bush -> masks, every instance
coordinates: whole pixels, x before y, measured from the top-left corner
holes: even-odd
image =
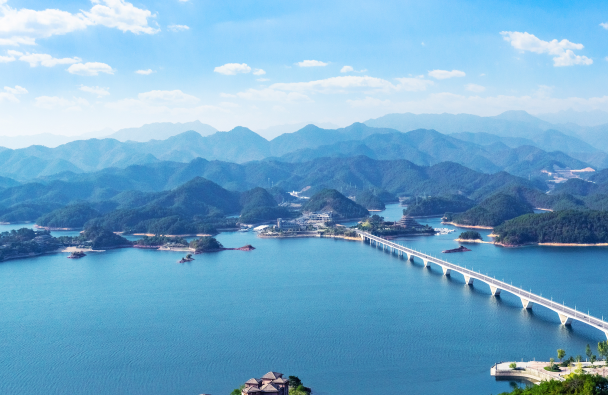
[[[509,363],[509,368],[511,369],[515,369],[517,368],[517,364],[514,362],[510,364]]]

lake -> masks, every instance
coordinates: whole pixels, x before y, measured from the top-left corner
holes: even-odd
[[[255,246],[254,252],[232,251],[199,255],[189,264],[175,264],[184,253],[126,249],[91,254],[80,260],[66,259],[66,253],[0,263],[0,394],[202,394],[225,395],[252,377],[259,377],[271,370],[298,376],[319,395],[364,395],[402,391],[409,394],[496,394],[510,389],[509,382],[494,380],[489,373],[494,361],[548,359],[561,347],[570,355],[584,354],[586,343],[596,350],[597,341],[607,340],[603,333],[575,321],[571,328],[561,326],[556,313],[535,305],[532,311],[523,310],[519,299],[506,293],[495,299],[485,284],[464,287],[462,276],[443,277],[440,267],[424,268],[421,261],[409,262],[360,242],[326,239],[257,239],[253,233],[222,233],[217,237],[226,247]],[[485,244],[467,244],[472,252],[444,255],[440,251],[457,247],[456,234],[400,239],[405,245],[491,275],[601,317],[608,314],[606,248],[545,247],[503,248]],[[391,204],[381,215],[393,220],[401,217],[401,208]],[[438,217],[419,222],[441,227]]]

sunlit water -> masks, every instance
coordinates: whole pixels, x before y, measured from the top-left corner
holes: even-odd
[[[409,262],[359,242],[325,239],[257,239],[253,233],[223,233],[217,237],[227,248],[253,244],[257,250],[249,252],[233,251],[200,255],[191,264],[175,264],[183,253],[128,249],[91,254],[80,260],[66,259],[66,253],[0,263],[0,394],[226,394],[248,379],[271,370],[297,375],[318,394],[371,394],[404,392],[410,394],[496,394],[509,389],[509,382],[496,382],[489,374],[495,360],[548,359],[561,347],[571,354],[584,354],[585,346],[606,339],[603,333],[575,321],[571,328],[561,327],[556,313],[535,305],[532,311],[522,310],[520,300],[504,292],[500,299],[491,296],[487,285],[464,286],[462,276],[443,277],[440,268],[424,269],[420,261]],[[507,249],[485,244],[468,244],[472,252],[444,255],[440,251],[456,247],[457,233],[441,236],[415,237],[400,241],[414,248],[481,271],[599,316],[608,315],[606,248],[566,248],[534,247]],[[392,204],[382,215],[393,220],[401,216],[401,208]],[[438,218],[420,221],[440,227]]]

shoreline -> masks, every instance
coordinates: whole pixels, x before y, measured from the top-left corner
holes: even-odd
[[[495,244],[494,242],[486,241],[475,239],[476,240],[470,239],[462,239],[458,238],[454,240],[460,243],[478,243],[491,244]]]
[[[440,223],[450,225],[463,228],[480,229],[484,229],[488,230],[493,229],[495,228],[491,226],[483,226],[465,225],[459,224],[452,222],[445,222],[443,221]]]
[[[184,234],[182,235],[159,235],[158,236],[165,237],[211,237],[215,235],[209,234]],[[142,236],[153,237],[158,235],[155,235],[157,234],[143,233],[133,233],[132,236]]]

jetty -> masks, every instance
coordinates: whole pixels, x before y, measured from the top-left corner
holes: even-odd
[[[407,256],[407,260],[413,260],[414,257],[421,259],[426,267],[434,264],[442,268],[444,276],[450,276],[452,271],[460,274],[464,276],[465,285],[473,285],[474,279],[487,284],[490,288],[492,296],[499,296],[502,291],[508,292],[520,298],[524,309],[531,309],[534,303],[554,311],[558,314],[560,321],[562,325],[570,326],[574,319],[600,330],[608,337],[608,323],[602,319],[597,318],[573,308],[555,302],[541,296],[483,274],[460,266],[406,247],[402,245],[360,230],[355,230],[363,241],[373,246],[380,247],[401,257]]]

